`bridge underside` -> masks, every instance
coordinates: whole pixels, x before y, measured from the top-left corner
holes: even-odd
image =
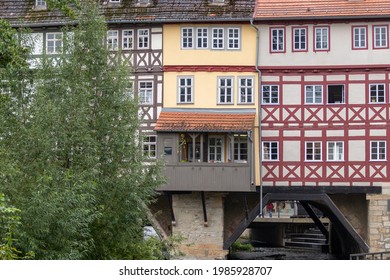
[[[367,227],[367,202],[364,196],[368,193],[375,194],[382,192],[380,187],[359,187],[355,188],[317,187],[294,188],[280,187],[269,187],[264,189],[264,194],[262,197],[262,206],[266,206],[269,202],[284,201],[299,201],[309,215],[328,240],[331,235],[330,241],[332,253],[343,256],[353,253],[369,252],[369,247],[365,240]],[[229,248],[255,218],[259,216],[260,210],[260,203],[258,202],[245,217],[230,235],[224,240],[224,248]],[[312,208],[316,208],[322,212],[331,222],[331,232],[329,233],[319,220]],[[358,212],[354,222],[362,223],[360,226],[364,230],[356,231],[356,223],[353,226],[348,218],[348,210],[351,214],[354,210]]]
[[[370,248],[366,242],[368,234],[368,202],[366,196],[370,194],[376,195],[381,193],[381,187],[361,187],[345,188],[324,187],[312,188],[269,187],[262,190],[264,195],[260,196],[259,192],[244,193],[232,192],[162,192],[160,196],[151,207],[151,212],[161,231],[166,235],[178,233],[186,237],[186,244],[182,247],[187,249],[188,255],[203,259],[219,258],[228,252],[233,243],[240,237],[245,230],[260,213],[260,207],[266,205],[270,202],[285,201],[299,201],[318,227],[322,231],[329,241],[332,253],[342,256],[346,256],[350,254],[368,252]],[[332,229],[328,232],[316,215],[313,208],[317,208],[323,215],[329,219]],[[262,196],[262,204],[259,203]]]

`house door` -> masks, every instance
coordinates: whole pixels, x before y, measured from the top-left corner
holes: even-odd
[[[224,138],[219,136],[211,136],[209,137],[208,160],[210,162],[224,162],[223,152],[224,150]]]

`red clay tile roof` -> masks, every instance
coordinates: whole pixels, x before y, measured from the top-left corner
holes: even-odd
[[[254,16],[256,20],[282,19],[329,18],[369,18],[390,17],[390,0],[281,0],[257,0]]]
[[[219,112],[216,110],[191,110],[187,111],[183,110],[163,110],[160,115],[155,128],[156,131],[173,132],[198,131],[199,132],[243,132],[252,130],[254,124],[255,112],[247,110],[232,110]]]

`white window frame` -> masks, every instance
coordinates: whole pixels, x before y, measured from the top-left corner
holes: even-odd
[[[263,141],[262,144],[262,160],[265,161],[279,161],[279,142],[277,141]]]
[[[353,39],[353,49],[367,49],[367,27],[363,26],[356,26],[354,27],[353,28],[353,36],[352,41]]]
[[[215,27],[211,29],[212,31],[212,49],[217,50],[223,50],[225,47],[225,29],[221,27]]]
[[[46,54],[58,54],[62,53],[63,49],[63,33],[61,32],[50,32],[46,33]],[[53,43],[53,46],[50,46],[54,49],[51,51],[49,51],[49,41]],[[50,34],[51,35],[55,36],[54,37],[49,39]],[[60,42],[60,46],[57,45],[57,42]],[[61,38],[57,38],[58,35]]]
[[[122,49],[125,50],[129,50],[134,48],[134,30],[132,29],[125,29],[127,30],[122,30]]]
[[[147,49],[149,48],[150,38],[150,33],[149,29],[139,29],[137,32],[137,48],[140,49]]]
[[[217,78],[218,88],[218,104],[233,104],[234,102],[234,78],[232,77],[219,77]],[[229,84],[230,81],[230,86]],[[230,99],[229,101],[227,100]]]
[[[226,32],[227,34],[227,49],[230,50],[239,50],[241,47],[241,37],[240,28],[236,27],[229,27]],[[231,33],[232,32],[234,33]]]
[[[238,103],[241,104],[253,104],[254,102],[254,78],[252,77],[238,77]]]
[[[143,148],[144,156],[145,156],[150,159],[153,159],[157,158],[157,136],[155,135],[145,135],[143,141]]]
[[[340,141],[328,141],[327,144],[327,160],[330,161],[344,161],[344,142]]]
[[[209,28],[205,27],[197,27],[196,30],[196,48],[199,49],[208,49],[209,47]]]
[[[138,99],[140,104],[144,104],[149,105],[153,104],[153,92],[154,88],[153,83],[152,81],[139,81],[138,84]]]
[[[388,26],[386,25],[379,25],[377,26],[373,26],[373,48],[376,49],[388,48]]]
[[[113,51],[114,51],[118,50],[118,46],[119,34],[118,30],[108,30],[107,33],[107,46],[108,50]]]
[[[181,30],[181,48],[184,49],[193,49],[194,47],[194,28],[192,27],[182,27]]]
[[[271,34],[271,38],[270,47],[271,52],[285,52],[285,28],[271,28],[270,30]]]
[[[237,163],[247,163],[247,162],[249,158],[249,148],[248,139],[247,135],[243,134],[235,134],[233,140],[234,138],[233,149],[233,161]]]
[[[36,0],[35,3],[35,7],[46,7],[47,5],[46,1],[44,0]]]
[[[214,135],[210,135],[208,139],[208,162],[216,163],[220,163],[224,162],[224,137],[222,136]],[[216,145],[218,144],[212,145],[211,144],[211,139],[220,139],[221,141],[221,145]],[[211,149],[214,148],[214,158],[211,157]],[[221,160],[217,160],[218,156],[219,153],[221,156]],[[219,147],[220,149],[220,153],[216,150],[218,150]]]
[[[370,141],[370,160],[373,161],[386,161],[386,141]],[[381,153],[381,148],[384,151],[382,152]],[[381,154],[383,158],[379,158],[381,157]]]
[[[369,84],[369,103],[372,104],[376,104],[380,103],[381,104],[386,103],[386,88],[385,84],[381,83],[377,83],[379,84]],[[381,87],[382,89],[378,88]]]
[[[293,51],[307,51],[307,28],[305,27],[294,27],[292,28],[293,44]],[[296,47],[296,44],[298,44],[298,47]],[[295,33],[298,31],[298,34]]]
[[[271,105],[275,105],[279,104],[279,85],[265,84],[263,84],[261,90],[262,88],[262,104]],[[265,96],[266,93],[269,96]]]
[[[314,30],[314,50],[317,51],[326,51],[330,50],[330,30],[329,26],[322,26],[320,27],[315,27]],[[321,31],[319,35],[317,31]]]
[[[194,91],[194,77],[192,76],[179,76],[178,79],[178,103],[191,103],[191,105],[194,101],[193,97]],[[184,97],[184,99],[182,102],[182,97]],[[181,82],[184,81],[184,84]]]
[[[306,141],[305,144],[305,161],[310,162],[318,162],[322,161],[322,143],[319,141]],[[312,150],[312,153],[308,153],[309,148],[310,149]],[[307,158],[311,155],[312,157],[312,159]],[[316,157],[320,156],[319,157],[319,158]],[[319,144],[319,149],[318,147]],[[319,154],[318,152],[319,150]],[[312,147],[309,147],[310,146]]]
[[[305,93],[304,100],[305,104],[323,104],[323,86],[321,85],[305,85]],[[312,88],[311,92],[307,89]],[[307,96],[310,94],[312,94],[312,96]],[[318,95],[320,95],[320,101],[318,96]],[[309,100],[309,97],[311,99]],[[310,101],[311,100],[313,101],[310,102]]]

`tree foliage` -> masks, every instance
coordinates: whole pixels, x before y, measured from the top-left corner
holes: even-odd
[[[38,68],[31,72],[22,64],[17,71],[7,73],[7,84],[13,85],[0,109],[0,149],[4,155],[0,169],[0,191],[5,193],[16,207],[22,210],[20,232],[16,246],[24,252],[33,251],[37,259],[137,259],[143,256],[141,250],[145,250],[142,227],[146,218],[146,207],[153,197],[155,188],[162,182],[159,163],[145,164],[139,132],[138,104],[128,92],[131,87],[130,70],[120,59],[110,59],[110,54],[104,43],[107,30],[104,20],[99,14],[95,1],[91,0],[84,3],[82,16],[77,27],[65,29],[62,54],[57,56],[44,56]],[[26,76],[17,79],[15,73]],[[6,172],[12,166],[13,172]],[[4,61],[7,68],[10,62]]]

